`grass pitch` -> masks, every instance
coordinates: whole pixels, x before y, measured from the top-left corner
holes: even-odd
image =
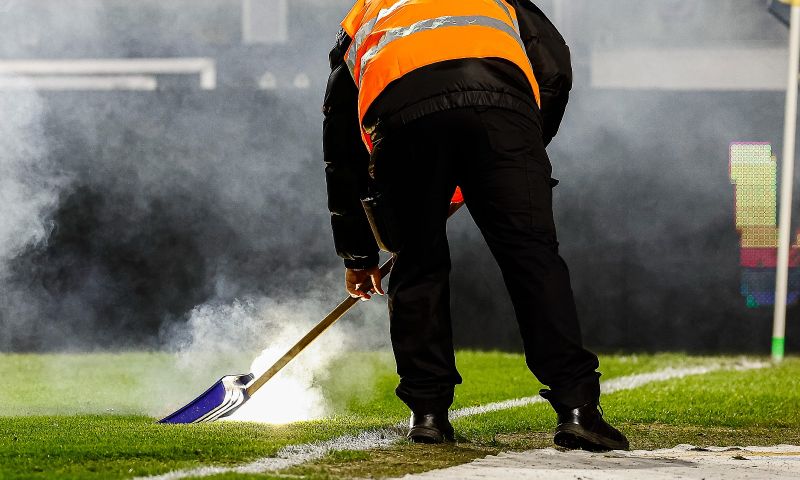
[[[120,354],[48,355],[0,355],[0,408],[0,479],[54,478],[127,478],[207,465],[234,465],[274,454],[284,446],[334,438],[341,435],[394,424],[406,418],[405,407],[392,395],[396,380],[391,359],[385,354],[368,353],[352,354],[338,360],[319,381],[331,406],[331,419],[278,426],[233,422],[192,425],[154,425],[152,415],[174,400],[162,391],[147,392],[148,383],[170,369],[174,358],[166,354],[130,353]],[[634,448],[661,448],[683,443],[707,445],[800,443],[800,358],[790,358],[777,366],[751,371],[722,371],[658,383],[602,397],[608,419],[627,433]],[[461,463],[501,451],[551,446],[554,415],[547,404],[534,405],[465,418],[454,422],[460,442],[454,445],[428,446],[405,444],[364,452],[336,452],[320,460],[284,471],[279,478],[340,478],[393,476]],[[457,389],[455,408],[533,395],[540,387],[526,369],[521,355],[479,352],[459,352],[458,361],[465,383]],[[729,360],[720,358],[673,355],[601,356],[603,380],[662,368]],[[212,478],[271,478],[267,475],[224,474]],[[369,365],[370,382],[360,382],[352,373],[362,371]],[[201,391],[183,392],[184,400]]]

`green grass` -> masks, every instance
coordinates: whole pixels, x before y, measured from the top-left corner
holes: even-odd
[[[336,411],[356,414],[361,417],[389,418],[394,421],[404,418],[407,414],[406,408],[394,395],[397,378],[393,373],[394,365],[390,354],[363,353],[347,355],[333,364],[331,370],[338,372],[356,372],[356,375],[341,375],[332,377],[323,385],[327,396],[333,402]],[[520,354],[489,352],[462,351],[457,354],[457,364],[464,381],[456,390],[455,408],[536,395],[543,386],[532,376]],[[649,372],[672,366],[698,365],[714,361],[711,357],[689,357],[678,354],[660,354],[656,355],[619,355],[603,356],[601,363],[602,380],[642,372]],[[369,386],[359,381],[357,373],[365,364],[379,365],[384,373],[375,377]]]
[[[154,424],[152,416],[187,392],[171,392],[153,379],[173,378],[176,385],[182,384],[172,366],[173,358],[167,354],[130,353],[122,354],[30,355],[0,355],[0,375],[5,383],[0,391],[0,479],[43,478],[123,478],[207,465],[234,465],[272,454],[286,446],[393,424],[406,418],[406,408],[392,395],[396,380],[390,355],[378,353],[355,353],[341,358],[318,378],[333,413],[332,419],[279,426],[232,422],[169,426]],[[656,384],[603,397],[607,418],[628,434],[635,448],[669,447],[679,443],[710,444],[768,444],[800,442],[800,359],[791,357],[778,366],[763,370],[739,372],[724,371]],[[397,475],[460,463],[500,451],[549,446],[555,416],[546,404],[536,405],[461,419],[454,423],[460,440],[457,444],[437,447],[401,444],[391,448],[365,452],[337,452],[315,463],[294,468],[284,473],[312,479]],[[460,352],[457,360],[465,382],[457,390],[455,408],[535,394],[540,386],[528,372],[519,354]],[[669,354],[601,357],[604,379],[669,367],[708,363],[725,359]],[[227,474],[213,478],[267,478],[271,477]]]

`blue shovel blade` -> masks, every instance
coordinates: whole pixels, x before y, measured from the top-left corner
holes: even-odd
[[[250,374],[243,375],[231,375],[223,377],[202,394],[180,409],[160,420],[159,423],[183,424],[214,420],[231,414],[249,398],[245,390],[245,385],[253,380],[254,376]]]

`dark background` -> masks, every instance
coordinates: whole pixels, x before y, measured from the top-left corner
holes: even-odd
[[[287,298],[314,287],[316,277],[328,278],[319,288],[338,288],[341,265],[334,253],[329,229],[321,151],[321,100],[327,75],[327,54],[348,1],[290,1],[288,44],[241,45],[240,2],[234,0],[109,2],[76,1],[69,10],[60,1],[12,2],[0,15],[0,50],[5,58],[95,58],[203,56],[217,59],[218,89],[201,91],[194,76],[161,79],[156,92],[36,92],[36,102],[42,106],[37,143],[47,172],[67,179],[51,191],[56,203],[40,214],[49,234],[3,259],[5,272],[0,278],[0,351],[160,347],[170,326],[184,322],[193,307],[211,301],[226,302],[245,294]],[[734,227],[733,188],[728,177],[728,145],[733,141],[771,141],[780,157],[784,94],[780,92],[686,92],[592,89],[588,82],[590,49],[619,46],[755,45],[784,46],[787,33],[758,0],[659,1],[612,1],[603,10],[586,1],[569,1],[561,25],[575,56],[576,85],[562,131],[549,150],[555,174],[561,181],[554,194],[562,253],[570,266],[586,343],[603,351],[768,352],[772,308],[748,309],[739,291],[738,237]],[[451,221],[453,307],[457,344],[464,347],[520,349],[513,313],[498,270],[466,210]],[[797,308],[789,308],[787,351],[798,350]],[[268,69],[278,81],[277,90],[259,90],[256,80]],[[311,79],[308,89],[292,85],[298,73]],[[19,101],[18,92],[0,92],[6,105]],[[553,11],[554,2],[541,2],[544,10]]]

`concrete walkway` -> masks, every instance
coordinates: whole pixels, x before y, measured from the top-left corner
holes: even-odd
[[[554,449],[535,450],[519,453],[503,453],[477,460],[471,463],[416,475],[406,475],[403,479],[462,480],[510,479],[517,480],[608,480],[613,479],[632,480],[636,479],[671,480],[679,479],[730,480],[750,479],[755,480],[790,479],[800,479],[800,447],[789,445],[770,447],[719,447],[699,448],[688,445],[681,445],[672,449],[645,451],[594,453],[579,451],[561,452]]]

